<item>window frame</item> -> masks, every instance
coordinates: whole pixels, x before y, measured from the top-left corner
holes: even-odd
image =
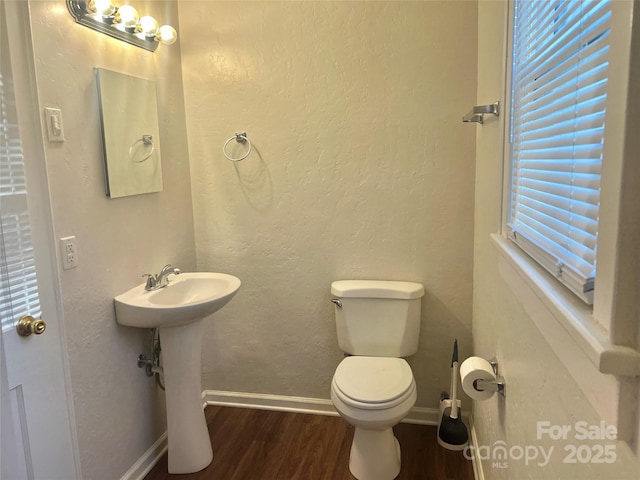
[[[629,334],[637,331],[638,316],[620,316],[619,312],[633,310],[633,308],[619,308],[636,300],[628,294],[620,295],[622,280],[619,276],[619,257],[625,253],[618,248],[621,232],[621,193],[624,162],[633,162],[633,155],[626,152],[627,132],[627,105],[630,76],[631,46],[634,10],[633,2],[617,2],[612,2],[610,71],[607,104],[604,155],[601,178],[601,189],[596,278],[593,305],[587,305],[515,244],[508,240],[511,184],[510,119],[507,113],[503,121],[503,189],[500,233],[492,236],[493,243],[510,266],[514,268],[579,346],[582,351],[600,372],[621,375],[637,375],[640,368],[640,354],[637,349],[636,338]],[[511,68],[514,4],[512,0],[508,7],[505,45],[504,100],[504,111],[510,112]],[[640,24],[634,28],[640,31]],[[544,335],[544,327],[539,326]]]

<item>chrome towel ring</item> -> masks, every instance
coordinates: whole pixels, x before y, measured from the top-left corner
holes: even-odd
[[[134,142],[129,149],[129,159],[136,163],[141,163],[145,161],[150,158],[153,153],[154,153],[155,147],[153,143],[152,135],[142,135],[142,137]],[[145,146],[151,146],[149,153],[143,158],[139,160],[134,159],[134,156],[132,152],[136,146],[140,141]]]
[[[241,133],[237,133],[232,137],[227,140],[224,144],[222,150],[225,157],[229,160],[233,162],[238,162],[243,160],[248,157],[251,152],[252,148],[251,142],[248,140],[246,132]],[[229,143],[235,139],[239,143],[247,144],[248,148],[244,155],[238,158],[234,158],[228,155],[226,150]]]

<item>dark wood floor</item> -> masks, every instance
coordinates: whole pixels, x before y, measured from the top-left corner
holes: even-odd
[[[209,406],[205,410],[214,456],[213,462],[201,472],[185,475],[168,475],[167,470],[167,458],[166,453],[145,478],[145,480],[179,480],[184,479],[205,480],[354,480],[348,469],[349,452],[354,429],[339,417],[228,407]],[[473,480],[472,463],[463,457],[462,452],[447,451],[437,444],[435,427],[402,423],[393,428],[401,446],[402,466],[398,480]]]

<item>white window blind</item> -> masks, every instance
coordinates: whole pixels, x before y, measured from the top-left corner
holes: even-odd
[[[0,72],[0,325],[3,331],[12,328],[21,316],[29,314],[37,318],[41,315],[36,275],[36,270],[32,244],[27,202],[23,152],[19,135],[11,86]]]
[[[611,9],[610,1],[516,0],[515,7],[512,58],[511,103],[511,181],[509,225],[511,239],[587,303],[592,304],[596,263],[600,180],[603,148]]]

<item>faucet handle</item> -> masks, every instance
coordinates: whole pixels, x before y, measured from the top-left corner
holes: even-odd
[[[142,277],[147,277],[146,285],[145,286],[145,290],[150,290],[154,288],[156,284],[156,279],[154,275],[152,274],[146,273],[148,274],[143,274]]]

